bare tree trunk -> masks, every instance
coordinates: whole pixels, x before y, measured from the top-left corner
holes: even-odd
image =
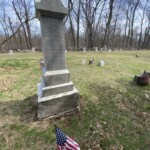
[[[76,39],[77,43],[77,48],[79,48],[80,43],[79,43],[80,29],[80,15],[81,7],[80,9],[81,5],[81,0],[79,0],[78,8],[77,19],[77,41]]]
[[[95,41],[96,36],[98,28],[100,24],[103,10],[104,10],[105,2],[107,1],[104,1],[103,4],[102,8],[99,15],[98,21],[96,25],[95,30],[93,37],[93,41]]]
[[[28,35],[29,43],[29,47],[31,50],[32,46],[31,37],[31,33],[29,24],[28,20],[25,22],[26,26]]]
[[[8,17],[10,28],[12,33],[14,34],[15,33],[13,27],[12,28],[12,23],[10,17]],[[16,43],[16,48],[18,48],[18,45],[16,35],[14,35],[15,45]]]
[[[98,9],[99,3],[100,5],[101,0],[86,0],[81,3],[81,4],[83,12],[85,16],[86,27],[87,41],[86,46],[87,44],[87,48],[89,48],[89,49],[93,47],[93,41],[94,43],[93,38],[94,26],[97,19],[96,17],[96,13]]]
[[[137,0],[137,1],[134,8],[132,16],[131,25],[131,31],[130,44],[130,49],[132,49],[133,45],[133,31],[134,25],[135,13],[138,5],[140,1],[141,0]]]
[[[146,2],[144,8],[143,8],[143,15],[142,16],[140,15],[141,16],[141,28],[140,28],[139,41],[138,41],[138,49],[141,49],[141,43],[142,43],[142,35],[143,35],[143,22],[144,22],[144,18],[145,18],[145,11],[146,11],[146,7],[147,7],[148,0]],[[139,13],[140,14],[140,13]]]
[[[93,32],[91,24],[89,24],[87,28],[88,29],[87,32],[88,36],[88,40],[87,47],[88,49],[93,48]]]
[[[131,31],[131,18],[130,20],[131,16],[131,12],[129,17],[129,14],[127,14],[128,20],[128,34],[126,44],[126,49],[130,49],[130,45],[129,41],[130,43]]]
[[[127,27],[131,28],[130,27],[130,24],[129,11],[130,6],[132,2],[133,1],[131,1],[128,6],[127,10],[126,11],[126,18],[125,31],[124,44],[124,49],[125,49],[129,48],[127,47],[128,43],[127,32]],[[128,35],[129,37],[129,34]]]
[[[128,23],[128,19],[126,19],[125,29],[124,42],[124,49],[126,49],[127,37],[127,29]]]
[[[150,21],[148,25],[148,26],[145,31],[144,40],[142,46],[143,49],[147,49],[150,48],[150,43],[149,45],[150,37]]]
[[[69,16],[70,27],[71,31],[73,44],[73,48],[75,49],[75,44],[76,46],[75,41],[75,37],[74,28],[71,16],[71,10],[73,10],[73,2],[70,0],[68,2]]]
[[[22,39],[20,32],[20,28],[18,31],[18,35],[20,40],[19,44],[20,42],[20,49],[23,50]]]
[[[2,45],[9,41],[12,37],[18,33],[20,33],[20,28],[21,28],[23,23],[24,23],[26,22],[22,22],[21,26],[20,24],[17,30],[15,30],[17,31],[13,33],[15,34],[13,34],[7,38],[1,43],[0,42],[0,47],[2,47]],[[36,18],[34,17],[29,20],[30,21]],[[4,29],[5,29],[5,28],[4,27]],[[20,37],[21,37],[21,36],[20,35]],[[9,45],[9,44],[8,43],[8,45]]]
[[[26,19],[25,23],[28,35],[29,45],[30,50],[32,47],[31,34],[29,22],[29,12],[31,0],[29,0],[28,4],[27,5],[26,1],[22,1],[24,7],[25,13],[25,21]]]
[[[9,37],[9,32],[8,27],[6,21],[7,20],[4,20],[5,28],[7,33],[7,37]],[[9,46],[10,49],[12,49],[12,46],[11,39],[8,38]]]
[[[114,0],[110,0],[109,5],[109,15],[108,20],[106,24],[106,28],[103,42],[102,43],[102,47],[104,47],[104,45],[108,45],[109,39],[109,37],[110,25],[112,18],[113,10],[113,6]]]
[[[3,22],[1,22],[1,24],[3,28],[5,35],[5,36],[7,43],[7,50],[11,49],[10,48],[10,46],[7,33],[5,26]]]
[[[16,14],[18,18],[23,29],[26,43],[28,49],[29,47],[30,49],[29,43],[28,45],[28,40],[26,32],[26,30],[23,23],[21,18],[16,8],[14,1],[13,0],[12,4]]]
[[[75,36],[73,24],[72,19],[70,14],[69,13],[70,26],[72,36],[73,46],[74,50],[75,48],[75,44],[76,46],[75,41]]]
[[[115,21],[113,33],[112,38],[112,47],[110,48],[114,49],[115,39],[116,28],[117,26],[119,14],[120,9],[120,5],[119,5],[116,16]]]

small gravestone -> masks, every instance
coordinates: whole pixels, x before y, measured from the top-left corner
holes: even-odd
[[[89,61],[89,65],[92,65],[94,62],[94,58],[91,58]]]
[[[107,45],[104,46],[104,51],[107,51]]]
[[[113,50],[109,49],[108,52],[111,52]]]
[[[86,52],[86,47],[84,47],[83,50],[83,52]]]
[[[98,52],[98,47],[95,47],[95,52]]]
[[[102,60],[100,60],[98,64],[99,66],[104,67],[105,66],[105,62]]]
[[[13,50],[9,50],[9,55],[13,55],[14,54]]]
[[[86,59],[82,59],[82,65],[86,65]]]
[[[32,52],[35,52],[35,47],[32,47]]]
[[[19,49],[17,49],[17,52],[21,52],[21,50]]]
[[[45,82],[42,84],[38,86],[42,86],[42,95],[38,100],[38,118],[40,119],[48,117],[63,116],[61,115],[69,114],[74,111],[79,110],[79,93],[70,80],[70,73],[67,69],[66,67],[65,48],[65,39],[64,24],[63,20],[69,11],[65,8],[60,0],[35,0],[36,14],[39,19],[40,19],[42,36],[42,44],[43,58],[45,70],[43,77],[43,80],[40,82]]]

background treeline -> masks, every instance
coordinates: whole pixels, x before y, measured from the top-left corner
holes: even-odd
[[[31,47],[36,47],[39,49],[41,49],[41,42],[40,35],[39,26],[38,22],[34,16],[35,16],[34,0],[0,0],[0,51],[3,52],[10,50],[30,50],[33,48]]]
[[[63,0],[63,3],[68,7],[69,13],[64,21],[66,26],[65,30],[66,40],[66,48],[72,50],[79,50],[84,47],[88,49],[92,49],[95,47],[101,48],[116,49],[125,49],[129,50],[136,49],[150,49],[150,0]],[[34,14],[34,0],[0,0],[0,51],[3,52],[7,51],[11,49],[30,49],[35,46],[37,49],[41,49],[40,30],[39,22],[35,19]]]

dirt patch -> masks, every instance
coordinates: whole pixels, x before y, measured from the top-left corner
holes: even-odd
[[[8,76],[10,77],[4,77],[1,79],[0,80],[0,91],[8,91],[9,89],[16,80],[16,78],[12,77]]]

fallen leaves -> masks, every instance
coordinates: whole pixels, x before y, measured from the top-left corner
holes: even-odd
[[[12,76],[4,76],[4,77],[0,79],[0,91],[8,91],[9,89],[16,80],[16,78]]]

